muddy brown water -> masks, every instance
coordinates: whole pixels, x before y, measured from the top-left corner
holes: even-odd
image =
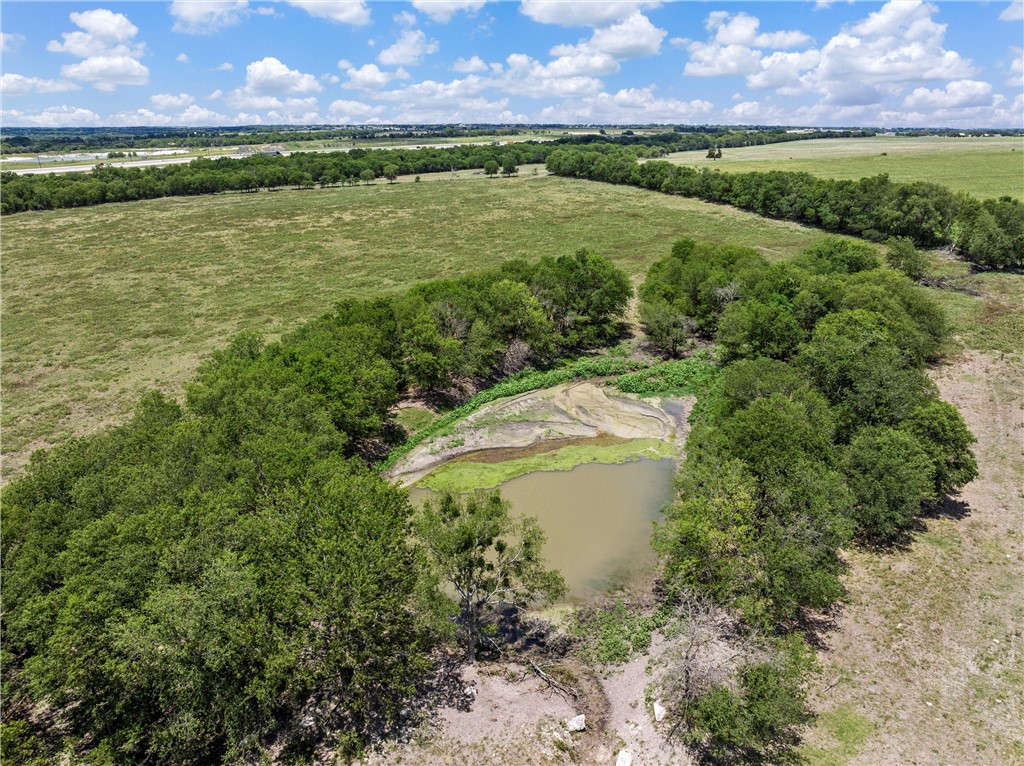
[[[513,514],[536,516],[547,535],[545,558],[549,566],[559,570],[565,578],[571,601],[585,601],[650,575],[657,561],[650,543],[653,522],[661,519],[660,511],[671,498],[674,461],[646,459],[614,465],[592,463],[579,466],[570,471],[538,471],[510,480],[500,486],[502,497],[511,502]],[[415,488],[410,491],[411,500],[418,505],[433,494],[428,490]]]

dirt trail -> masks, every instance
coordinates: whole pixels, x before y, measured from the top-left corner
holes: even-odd
[[[937,370],[934,376],[943,398],[958,407],[978,440],[975,446],[980,476],[929,520],[906,550],[881,553],[851,552],[847,580],[850,600],[825,638],[827,649],[819,654],[823,670],[811,689],[817,710],[823,714],[807,738],[811,763],[888,764],[990,764],[1001,766],[1024,762],[1024,480],[1022,398],[1024,391],[1020,363],[969,351],[962,358]]]

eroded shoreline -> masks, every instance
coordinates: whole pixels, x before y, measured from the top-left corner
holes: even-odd
[[[664,397],[641,399],[621,394],[610,394],[599,381],[572,382],[499,400],[482,408],[402,457],[385,475],[403,487],[415,486],[438,469],[473,463],[489,465],[504,464],[504,470],[493,474],[504,480],[536,470],[567,470],[587,462],[622,462],[646,456],[666,457],[678,454],[685,440],[688,416],[695,397]]]

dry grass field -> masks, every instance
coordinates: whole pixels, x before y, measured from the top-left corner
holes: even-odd
[[[854,179],[886,173],[895,181],[928,181],[983,198],[1007,195],[1024,198],[1024,137],[988,137],[970,138],[918,137],[912,138],[877,136],[869,138],[841,139],[819,139],[741,148],[725,148],[721,160],[712,161],[706,158],[706,151],[679,152],[668,156],[669,161],[698,168],[711,167],[727,172],[785,170],[838,179]]]
[[[759,247],[771,257],[790,257],[822,235],[818,231],[718,206],[627,188],[533,174],[528,166],[518,178],[489,180],[474,174],[357,187],[167,199],[5,217],[2,244],[3,446],[7,476],[18,473],[31,451],[124,419],[145,389],[156,387],[177,396],[201,359],[241,330],[256,330],[273,337],[330,308],[339,299],[401,290],[420,281],[491,267],[507,259],[563,255],[585,246],[609,257],[631,274],[641,274],[682,235]]]

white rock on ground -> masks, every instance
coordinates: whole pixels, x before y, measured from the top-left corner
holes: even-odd
[[[661,722],[665,717],[667,710],[658,700],[653,703],[653,709],[654,717],[656,722]]]
[[[580,714],[569,720],[566,725],[569,732],[577,732],[584,731],[586,727],[585,714]]]
[[[624,749],[619,751],[616,761],[616,766],[632,766],[633,760],[633,756],[630,750]]]

